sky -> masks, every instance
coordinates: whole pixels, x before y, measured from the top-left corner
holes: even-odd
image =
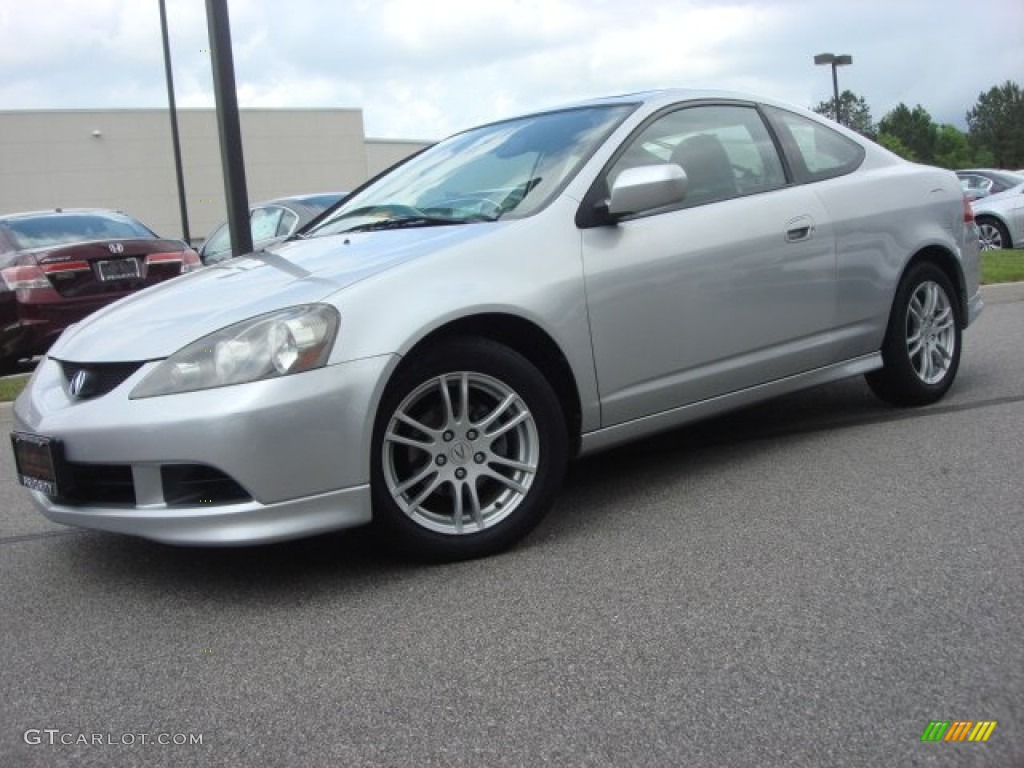
[[[239,106],[243,108],[361,108],[368,138],[433,140],[474,125],[585,98],[667,87],[723,88],[774,97],[806,108],[832,98],[831,68],[812,64],[815,53],[851,54],[853,65],[839,68],[839,86],[866,98],[875,122],[900,103],[923,106],[935,121],[966,129],[965,115],[983,91],[1010,80],[1024,85],[1024,0],[511,0],[228,0]],[[0,0],[0,110],[159,108],[168,106],[158,0]],[[215,106],[205,0],[166,0],[176,99],[179,108]]]

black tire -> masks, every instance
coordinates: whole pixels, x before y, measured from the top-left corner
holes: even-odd
[[[1013,245],[1008,230],[1004,224],[997,219],[983,215],[975,220],[979,230],[979,245],[982,251],[988,250],[1011,249]]]
[[[531,531],[550,507],[563,478],[568,452],[568,436],[560,404],[546,378],[526,358],[501,344],[482,338],[454,339],[421,352],[401,366],[387,388],[376,418],[371,455],[371,475],[375,525],[387,544],[395,546],[402,554],[435,561],[451,561],[485,556],[507,549]]]
[[[866,380],[877,396],[895,405],[908,406],[926,405],[942,398],[953,383],[959,366],[962,336],[960,309],[955,292],[946,274],[934,264],[924,262],[914,265],[905,274],[896,293],[882,348],[883,367],[866,375]]]

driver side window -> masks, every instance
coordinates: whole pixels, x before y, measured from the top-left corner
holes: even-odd
[[[785,183],[785,174],[775,146],[759,114],[752,106],[711,105],[685,108],[662,116],[643,129],[632,141],[607,173],[609,187],[623,170],[640,166],[673,163],[679,165],[687,175],[689,189],[681,207],[690,207],[783,187]]]

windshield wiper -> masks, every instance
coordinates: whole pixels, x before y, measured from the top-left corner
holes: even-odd
[[[467,223],[468,219],[462,218],[441,217],[426,215],[408,216],[382,219],[353,227],[349,229],[342,230],[341,233],[345,233],[433,226],[459,225]]]

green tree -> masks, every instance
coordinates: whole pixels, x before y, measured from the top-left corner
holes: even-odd
[[[1020,85],[1009,80],[1001,86],[993,86],[989,91],[980,94],[976,104],[966,115],[971,143],[977,149],[986,149],[991,151],[996,167],[1014,169],[1024,168],[1024,94]]]
[[[844,90],[840,95],[840,114],[842,119],[837,121],[857,132],[869,138],[874,138],[875,132],[869,107],[865,99],[849,90]],[[822,102],[812,109],[817,113],[835,119],[834,112],[834,100],[830,99]]]
[[[879,133],[876,139],[877,143],[894,153],[907,160],[916,162],[919,159],[914,155],[913,151],[906,146],[899,137],[886,133]]]
[[[955,170],[976,166],[975,153],[969,144],[967,135],[952,125],[944,124],[938,127],[935,149],[934,164],[943,167]]]
[[[935,162],[935,155],[938,136],[938,128],[934,123],[929,113],[919,104],[912,109],[901,103],[878,122],[878,134],[886,134],[899,140],[912,155],[915,161],[930,164]]]

